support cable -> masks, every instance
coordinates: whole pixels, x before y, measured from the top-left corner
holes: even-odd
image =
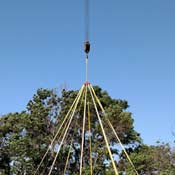
[[[81,101],[78,111],[79,113],[80,111],[84,100],[85,92],[84,90]],[[64,171],[64,175],[65,175],[68,164],[69,159],[70,157],[70,153],[68,153],[68,154],[65,167]],[[71,145],[69,149],[69,152],[71,148],[73,143],[73,139],[76,134],[75,131],[76,133],[75,129],[76,130],[74,127],[74,135],[72,136],[72,140],[70,145]],[[77,121],[76,122],[77,124]]]
[[[73,140],[73,139],[72,137],[71,143],[69,147],[69,149],[67,157],[65,166],[63,175],[66,175],[66,171],[68,164],[68,163],[70,156],[72,146]]]
[[[85,92],[84,107],[83,121],[82,130],[82,137],[81,150],[80,165],[80,175],[82,175],[83,160],[83,156],[84,146],[85,130],[85,123],[86,119],[85,121],[86,117],[86,108],[87,102],[86,104],[87,94],[87,84],[86,87]]]
[[[89,136],[89,147],[90,161],[90,175],[93,175],[93,171],[92,160],[92,140],[91,125],[91,118],[90,109],[90,105],[88,101],[88,122]]]
[[[66,121],[72,111],[73,108],[78,99],[81,95],[84,88],[84,84],[80,89],[79,92],[76,97],[72,105],[69,110],[60,126],[51,142],[50,145],[49,145],[47,150],[42,158],[42,159],[39,164],[34,174],[35,175],[36,175],[36,174],[41,166],[50,149],[50,146],[51,148],[58,135],[62,127]]]
[[[109,126],[112,130],[116,138],[125,154],[129,162],[136,174],[137,175],[139,175],[134,165],[127,152],[120,139],[113,126],[110,121],[107,117],[106,113],[102,105],[95,92],[92,86],[93,85],[90,85],[94,96],[95,96],[95,98],[99,105],[102,111],[105,116],[105,118]]]
[[[119,143],[127,158],[129,162],[136,174],[137,175],[139,175],[135,167],[128,154],[126,150],[121,142],[121,141],[118,136],[118,135],[115,130],[109,119],[107,119],[108,124],[112,130],[117,139]]]
[[[60,151],[63,143],[65,139],[67,133],[71,123],[76,110],[78,104],[80,100],[80,96],[81,97],[84,90],[84,86],[85,87],[84,85],[80,95],[77,100],[74,107],[72,114],[70,118],[70,120],[67,127],[62,139],[58,149],[55,157],[53,162],[51,166],[51,168],[48,174],[49,175],[50,175],[52,171],[57,158]]]
[[[89,37],[89,0],[85,0],[84,3],[84,11],[85,9],[84,13],[85,11],[84,15],[85,19],[84,18],[85,24],[85,40],[88,41]]]
[[[98,111],[97,106],[95,102],[95,101],[91,88],[92,87],[88,85],[89,90],[92,98],[93,102],[96,112],[99,122],[103,135],[103,137],[104,137],[108,152],[112,163],[115,174],[115,175],[119,175],[118,171],[115,164],[111,151],[107,138],[105,131],[103,127],[103,125]]]

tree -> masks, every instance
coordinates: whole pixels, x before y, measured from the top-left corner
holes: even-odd
[[[174,175],[175,171],[175,151],[168,145],[170,144],[161,143],[160,145],[160,143],[156,146],[141,145],[134,150],[130,152],[130,158],[132,159],[135,166],[139,174],[140,175]],[[123,172],[124,171],[125,171],[127,175],[131,175],[133,174],[133,170],[132,168],[126,160],[124,160],[125,158],[122,153],[121,157],[124,158],[120,160],[120,166]]]
[[[36,95],[34,95],[32,101],[31,99],[27,105],[27,110],[20,113],[10,113],[0,118],[0,153],[1,157],[0,162],[1,160],[1,173],[10,174],[32,174],[36,168],[36,165],[40,162],[41,156],[45,151],[52,137],[54,130],[54,124],[53,120],[57,115],[58,107],[57,102],[58,100],[56,96],[52,91],[43,89],[39,89]]]
[[[0,120],[0,151],[1,173],[10,174],[33,174],[47,149],[49,147],[50,149],[39,170],[39,174],[47,174],[51,166],[59,145],[58,137],[51,148],[49,145],[57,130],[74,100],[77,95],[78,91],[69,91],[63,90],[60,98],[54,90],[39,89],[27,105],[27,109],[19,113],[11,113],[1,117]],[[107,115],[114,127],[124,145],[132,149],[136,147],[140,144],[140,136],[134,129],[133,125],[134,121],[131,113],[126,110],[129,108],[127,101],[123,100],[112,99],[105,90],[104,92],[100,87],[96,86],[94,88],[97,95],[106,111]],[[70,155],[70,159],[67,170],[67,174],[75,174],[79,171],[80,154],[80,150],[82,127],[83,106],[84,105],[79,104],[73,121],[68,132],[69,132],[59,155],[55,163],[52,174],[63,173],[66,160],[69,150],[69,146],[72,141],[72,147]],[[88,101],[90,109],[92,128],[91,132],[92,138],[92,142],[94,174],[113,174],[110,170],[110,160],[105,145],[102,133],[95,112],[91,99]],[[117,141],[109,128],[105,122],[105,118],[99,108],[99,112],[103,121],[103,124],[114,155],[119,156],[120,150],[116,147]],[[85,149],[86,153],[84,156],[84,171],[88,175],[89,163],[89,133],[88,128],[86,125],[85,138]],[[90,99],[90,95],[88,92],[88,99]],[[80,102],[83,104],[83,100]]]

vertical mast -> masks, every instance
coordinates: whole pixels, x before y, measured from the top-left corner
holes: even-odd
[[[89,0],[84,0],[85,10],[85,36],[84,47],[84,51],[86,55],[86,83],[88,80],[88,55],[90,51],[90,47],[89,36]]]

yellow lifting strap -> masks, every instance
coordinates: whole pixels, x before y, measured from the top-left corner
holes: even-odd
[[[84,144],[85,130],[85,123],[86,119],[85,121],[86,117],[86,106],[87,100],[86,102],[87,98],[87,86],[85,86],[85,90],[84,105],[84,109],[83,118],[82,133],[82,139],[81,148],[80,163],[80,170],[79,174],[82,175],[83,163],[83,158]]]
[[[91,118],[90,109],[90,105],[88,101],[88,123],[89,135],[90,133],[89,138],[89,144],[90,158],[90,175],[93,175],[93,171],[92,160],[92,142],[91,127]]]
[[[77,101],[81,96],[83,91],[84,91],[84,86],[85,88],[84,84],[80,89],[79,94],[78,92],[77,96],[74,101],[69,110],[60,126],[57,131],[49,146],[48,147],[48,148],[43,157],[42,158],[42,159],[39,164],[34,174],[35,175],[36,175],[36,174],[39,170],[39,169],[41,166],[49,151],[57,137],[61,130],[61,129],[66,121],[69,117],[71,112],[72,112],[75,105]]]
[[[115,130],[109,119],[108,119],[105,111],[102,105],[95,92],[92,86],[93,85],[90,85],[94,96],[95,96],[95,98],[98,103],[100,107],[103,112],[103,113],[106,117],[106,119],[108,123],[108,124],[112,130],[119,143],[127,158],[132,167],[136,174],[137,175],[139,175],[135,167],[128,154],[121,141],[118,136],[118,135]]]
[[[64,170],[64,175],[65,175],[67,169],[68,163],[70,157],[71,149],[73,143],[73,139],[72,137],[71,143],[69,147],[69,152],[68,153],[66,162]],[[85,90],[81,93],[83,93],[81,99],[80,105],[78,110],[80,113],[80,111],[82,104],[83,100],[84,102]],[[64,133],[69,121],[69,119],[66,123],[62,133],[61,134],[58,140],[60,140],[63,135],[63,133]]]
[[[106,145],[108,151],[112,164],[115,174],[115,175],[119,175],[118,171],[116,167],[116,165],[113,158],[110,147],[108,141],[105,131],[103,126],[102,121],[99,114],[96,103],[95,104],[95,100],[91,89],[91,86],[88,85],[89,90],[92,98],[95,109],[98,119],[102,132]]]
[[[66,136],[68,132],[68,130],[70,126],[76,110],[78,104],[83,93],[85,88],[84,87],[85,87],[84,85],[82,89],[79,96],[78,97],[74,107],[72,111],[70,119],[64,134],[59,146],[58,150],[57,151],[56,155],[52,164],[49,172],[48,175],[51,175],[51,173],[53,169],[57,158],[62,146]]]
[[[65,166],[63,175],[67,174],[66,173],[66,171],[68,164],[70,156],[71,150],[73,139],[72,137],[71,143],[69,147],[69,149],[67,157]]]

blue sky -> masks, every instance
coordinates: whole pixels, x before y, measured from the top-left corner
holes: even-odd
[[[128,0],[121,1],[117,0],[100,0],[90,1],[90,39],[92,47],[89,57],[89,76],[90,82],[94,85],[98,85],[108,92],[114,98],[126,99],[129,103],[130,107],[129,109],[133,114],[135,128],[141,135],[145,143],[154,145],[157,140],[168,142],[173,142],[173,137],[171,131],[173,127],[175,131],[175,59],[175,1],[171,0],[166,1],[162,0],[149,0],[145,1],[135,0],[132,1]],[[70,89],[79,89],[85,79],[85,66],[83,49],[84,33],[84,17],[83,0],[69,1],[71,0],[33,0],[27,1],[21,0],[7,1],[0,1],[0,114],[24,110],[26,105],[38,88],[60,88],[66,85]]]

